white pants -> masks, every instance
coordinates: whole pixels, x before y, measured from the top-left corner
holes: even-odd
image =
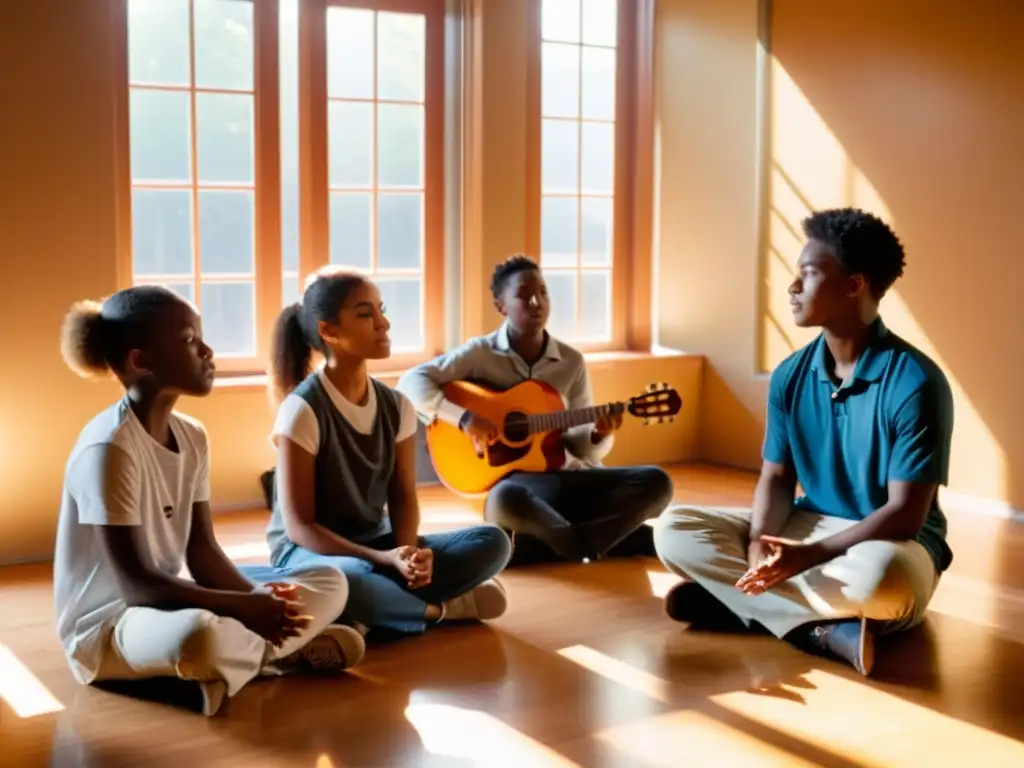
[[[939,580],[932,558],[917,541],[867,541],[852,547],[847,553],[774,587],[761,595],[747,595],[734,585],[747,570],[751,511],[747,509],[673,507],[665,511],[655,525],[655,545],[659,558],[669,570],[701,585],[747,624],[755,620],[779,638],[802,625],[833,619],[858,618],[872,620],[875,629],[881,633],[910,628],[921,621]],[[856,521],[793,510],[779,537],[802,541],[817,541],[851,526]]]
[[[202,609],[165,611],[144,607],[129,607],[118,618],[111,634],[95,679],[99,681],[172,677],[198,681],[224,680],[228,696],[233,696],[246,684],[261,673],[274,673],[267,665],[300,649],[341,615],[348,597],[348,585],[344,576],[334,569],[318,567],[291,574],[284,581],[299,584],[298,597],[305,605],[304,613],[314,617],[310,624],[299,636],[288,638],[278,649],[234,619],[223,617]]]

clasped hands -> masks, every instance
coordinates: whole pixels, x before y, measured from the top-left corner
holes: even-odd
[[[747,595],[759,595],[773,588],[779,584],[823,563],[828,557],[818,542],[802,542],[771,536],[763,535],[751,543],[749,554],[749,569],[734,585]]]
[[[434,559],[434,554],[432,549],[405,545],[384,552],[384,562],[396,570],[406,582],[407,586],[410,590],[418,589],[426,586],[431,582]]]

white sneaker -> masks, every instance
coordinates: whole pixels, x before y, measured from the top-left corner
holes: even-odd
[[[304,672],[327,675],[338,674],[358,664],[365,656],[365,641],[362,634],[352,627],[334,624],[329,626],[304,646],[283,659],[279,660],[275,666],[283,670]]]
[[[505,613],[508,604],[506,592],[502,583],[497,579],[491,579],[481,584],[472,590],[449,600],[444,603],[441,621],[476,620],[489,620],[497,618]]]
[[[223,680],[213,680],[211,681],[201,681],[197,682],[202,696],[202,714],[208,717],[214,716],[221,708],[227,691],[226,684]]]

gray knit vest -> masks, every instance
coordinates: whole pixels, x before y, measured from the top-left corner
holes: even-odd
[[[376,391],[377,409],[373,430],[367,436],[355,430],[333,404],[318,375],[314,373],[305,379],[292,393],[309,403],[318,421],[320,439],[315,464],[315,519],[318,524],[353,542],[364,544],[391,531],[390,521],[386,513],[387,490],[394,467],[396,438],[400,423],[400,403],[398,393],[371,377],[370,382]],[[297,546],[286,536],[279,494],[277,495],[267,532],[272,564],[280,566]]]

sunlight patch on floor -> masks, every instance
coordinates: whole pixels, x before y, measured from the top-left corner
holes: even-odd
[[[512,768],[581,768],[578,764],[567,759],[550,748],[502,722],[491,715],[481,711],[440,704],[412,704],[406,710],[406,718],[418,732],[425,750],[432,754],[489,766],[508,766]]]
[[[608,744],[640,765],[652,768],[677,768],[682,765],[772,768],[802,768],[815,765],[697,711],[689,710],[672,712],[600,731],[594,736],[597,740]]]
[[[667,681],[637,668],[631,664],[611,657],[585,645],[577,645],[559,650],[559,655],[600,676],[664,703],[669,702],[669,690]]]
[[[657,598],[663,599],[674,586],[682,581],[680,577],[672,573],[668,572],[647,571],[647,576],[650,584],[652,595]]]
[[[0,643],[0,696],[17,715],[23,719],[64,710],[64,705],[56,699],[46,686],[36,677],[6,645]]]
[[[940,764],[934,761],[940,756],[942,765],[969,765],[981,759],[987,767],[1024,765],[1024,744],[983,728],[956,719],[867,685],[821,670],[812,670],[803,676],[808,688],[799,688],[797,700],[735,692],[710,697],[710,701],[723,708],[791,737],[865,765],[876,766],[900,766],[914,764]]]

